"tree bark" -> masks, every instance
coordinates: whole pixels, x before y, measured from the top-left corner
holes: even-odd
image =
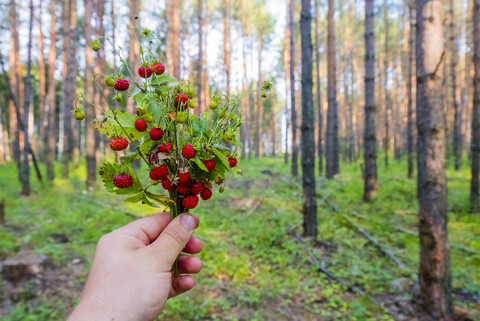
[[[320,52],[319,54],[320,46],[320,35],[319,12],[319,7],[318,0],[315,0],[314,4],[315,6],[315,49],[316,71],[316,93],[317,111],[318,127],[317,150],[317,154],[319,159],[318,169],[319,167],[319,176],[322,176],[323,170],[323,155],[322,140],[323,122],[322,113],[321,90],[320,65]]]
[[[409,9],[409,27],[408,52],[408,68],[407,91],[408,101],[407,124],[407,140],[408,162],[408,171],[407,175],[409,179],[413,178],[414,167],[413,160],[414,141],[413,108],[413,102],[412,83],[414,64],[415,63],[414,54],[415,56],[413,43],[415,35],[414,8],[414,1],[410,0]]]
[[[70,48],[69,65],[71,69],[70,76],[71,87],[71,91],[69,95],[69,105],[67,110],[70,114],[71,141],[70,152],[70,158],[76,168],[79,164],[79,134],[78,123],[70,111],[74,109],[74,103],[76,98],[77,82],[78,71],[77,52],[77,46],[79,39],[77,27],[77,0],[72,0],[72,4],[70,9],[70,38],[71,44]]]
[[[256,105],[255,103],[256,108],[255,115],[256,113],[255,122],[255,145],[256,151],[255,155],[257,159],[263,156],[262,140],[263,124],[263,102],[260,96],[260,92],[255,93],[256,101]],[[262,36],[260,33],[258,36],[258,73],[257,88],[261,88],[262,64],[262,55],[263,43]]]
[[[335,29],[333,17],[334,15],[334,0],[329,0],[328,5],[327,26],[328,30],[327,41],[327,60],[328,64],[327,73],[327,92],[328,104],[326,130],[326,177],[331,180],[338,171],[339,167],[338,130],[337,99],[337,93],[336,66],[335,33]]]
[[[374,0],[365,0],[365,46],[366,50],[365,59],[365,116],[364,139],[364,160],[365,164],[364,183],[364,201],[369,202],[371,201],[376,192],[377,186],[376,139],[376,131],[375,122],[376,116],[375,93],[375,25]]]
[[[31,59],[32,37],[33,22],[34,18],[34,13],[33,0],[30,0],[29,9],[30,13],[29,24],[28,40],[27,49],[27,65],[25,81],[24,108],[23,114],[24,118],[23,122],[24,124],[24,146],[23,155],[22,178],[22,190],[21,194],[24,196],[30,195],[30,179],[29,156],[30,145],[29,142],[29,133],[28,129],[29,123],[28,119],[29,117],[29,111],[31,99]]]
[[[224,61],[225,65],[226,87],[226,93],[229,98],[230,96],[230,69],[231,47],[230,33],[231,5],[231,0],[224,0],[225,10],[223,18],[224,30],[223,40],[224,42]]]
[[[388,9],[388,0],[384,0],[384,26],[385,30],[384,32],[385,36],[384,59],[384,83],[385,105],[385,133],[384,150],[384,154],[385,167],[388,168],[389,162],[390,135],[389,130],[389,118],[391,111],[390,96],[388,87],[389,71],[389,32]]]
[[[473,96],[472,120],[471,129],[472,133],[471,150],[472,163],[471,168],[472,173],[470,193],[470,199],[472,211],[478,213],[480,210],[479,193],[480,149],[480,3],[475,0],[473,11],[473,21],[474,27],[473,31],[474,41],[474,53],[473,60],[475,72],[473,82],[474,91]]]
[[[458,102],[457,89],[457,78],[456,74],[457,72],[456,68],[458,63],[458,49],[456,43],[456,35],[454,0],[449,0],[449,10],[450,22],[449,26],[450,32],[449,38],[451,58],[450,59],[450,75],[452,83],[450,88],[454,114],[453,131],[453,150],[455,171],[460,169],[461,154],[462,152],[461,119],[462,117],[461,113],[461,109]]]
[[[198,103],[197,108],[197,115],[201,115],[203,103],[202,98],[202,88],[203,74],[202,76],[203,68],[203,31],[204,27],[203,10],[203,0],[198,0],[197,5],[198,30],[198,40],[199,44],[198,46],[199,54],[198,52],[197,73],[197,103]],[[207,108],[207,106],[204,107]]]
[[[180,15],[179,0],[173,0],[171,1],[167,1],[167,21],[168,25],[167,40],[167,59],[168,67],[170,74],[180,80],[180,48],[179,44],[180,26]],[[138,3],[138,1],[130,0],[132,2]]]
[[[56,84],[54,76],[55,72],[56,52],[56,23],[55,4],[55,0],[50,0],[50,15],[51,19],[50,38],[50,46],[48,58],[48,81],[49,81],[47,94],[48,110],[47,139],[47,148],[45,160],[46,166],[47,180],[53,183],[55,175],[54,173],[55,153],[56,131]]]
[[[297,123],[295,100],[295,43],[294,38],[295,34],[294,25],[294,0],[289,0],[288,21],[290,36],[290,97],[291,103],[290,107],[291,111],[291,119],[292,141],[292,165],[291,172],[294,177],[298,176],[298,157],[297,134]]]
[[[135,0],[129,0],[129,32],[128,30],[129,38],[129,47],[128,64],[130,69],[132,73],[138,81],[137,70],[139,62],[139,55],[140,57],[139,47],[136,39],[135,38],[135,33],[138,34],[137,30],[131,28],[137,26],[137,21],[139,13],[139,8],[140,2]],[[126,112],[131,113],[135,113],[135,103],[134,99],[128,99],[127,102]],[[135,79],[131,79],[132,85]],[[178,45],[178,36],[177,38],[177,47]],[[97,9],[98,12],[98,6]]]
[[[301,30],[302,62],[302,125],[301,129],[302,137],[302,151],[301,156],[302,170],[303,200],[303,213],[304,217],[303,221],[304,235],[311,237],[316,238],[318,232],[315,184],[315,149],[313,99],[313,86],[312,71],[313,67],[312,52],[311,25],[311,0],[302,0],[301,18],[300,22]]]
[[[89,192],[94,191],[96,179],[96,166],[95,143],[95,130],[92,124],[95,117],[95,112],[92,106],[85,103],[84,106],[86,116],[85,121],[86,125],[85,132],[85,143],[87,170],[86,188]],[[84,91],[86,97],[92,97],[94,93],[93,88],[90,82],[93,75],[93,52],[90,45],[92,33],[92,24],[91,24],[93,1],[91,0],[84,0],[85,11],[84,16],[84,26],[85,48],[84,46],[85,54],[85,74]]]
[[[290,72],[289,74],[290,66],[290,41],[289,26],[287,25],[285,26],[284,41],[283,51],[284,59],[284,63],[285,85],[285,112],[284,110],[285,116],[285,146],[284,161],[286,165],[288,163],[289,155],[289,130],[290,124],[289,109],[289,89],[291,88],[290,79]],[[287,15],[287,20],[289,15],[289,3],[287,3],[286,9]]]
[[[46,122],[45,120],[46,116],[46,108],[45,110],[46,102],[46,72],[45,67],[44,46],[44,42],[42,26],[42,2],[39,3],[38,26],[38,30],[39,34],[38,37],[37,46],[39,51],[38,60],[39,75],[38,92],[38,107],[39,119],[38,124],[39,132],[37,142],[37,155],[43,160],[45,156],[45,150],[46,134],[45,136]]]
[[[417,148],[418,166],[419,233],[420,245],[420,261],[419,270],[420,300],[426,312],[436,320],[454,320],[452,305],[450,263],[447,225],[448,221],[446,171],[445,167],[446,149],[446,132],[443,107],[441,99],[442,85],[442,76],[439,69],[443,59],[443,17],[442,2],[438,0],[416,0],[417,26],[416,37],[417,95],[417,116],[418,144]]]

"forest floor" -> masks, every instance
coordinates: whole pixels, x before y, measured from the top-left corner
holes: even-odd
[[[280,157],[239,162],[245,174],[230,181],[224,194],[215,193],[211,201],[201,202],[194,212],[202,221],[196,233],[204,242],[204,250],[198,255],[204,262],[203,271],[196,277],[197,287],[187,294],[168,301],[160,320],[425,320],[416,304],[418,255],[416,182],[406,178],[406,162],[392,162],[388,170],[379,164],[379,191],[373,203],[367,205],[361,201],[363,186],[359,164],[342,165],[341,174],[333,181],[317,178],[319,234],[317,242],[301,238],[302,206],[301,179],[289,176],[289,168]],[[85,167],[73,170],[70,180],[57,179],[54,190],[40,187],[33,176],[33,194],[26,198],[18,197],[19,186],[14,164],[0,165],[0,199],[6,197],[6,226],[0,229],[0,259],[14,256],[20,251],[46,254],[49,263],[45,269],[29,279],[14,284],[0,278],[0,319],[7,321],[20,320],[64,320],[78,302],[96,242],[100,236],[134,219],[125,212],[141,215],[150,215],[156,210],[136,204],[125,204],[116,196],[104,192],[102,188],[94,195],[83,194]],[[468,215],[469,171],[466,166],[460,171],[448,170],[449,229],[453,294],[456,314],[463,320],[480,320],[480,215]],[[361,233],[367,233],[381,245],[381,251]]]

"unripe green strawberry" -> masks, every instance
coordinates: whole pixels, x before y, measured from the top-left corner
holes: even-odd
[[[153,118],[152,114],[148,114],[144,116],[143,115],[143,119],[144,119],[149,123],[153,122]]]
[[[118,93],[112,98],[118,102],[122,102],[122,95]]]
[[[195,95],[195,93],[192,87],[187,87],[187,88],[185,92],[186,95],[188,99],[193,99]]]
[[[183,112],[179,112],[178,114],[177,112],[177,115],[176,119],[178,123],[186,123],[188,118],[187,113]]]
[[[74,115],[75,119],[80,121],[86,118],[84,117],[86,116],[82,109],[78,108],[77,107],[74,111]]]
[[[221,119],[225,118],[227,111],[225,108],[222,108],[219,113],[218,115],[220,119]]]
[[[225,188],[224,187],[220,187],[219,189],[219,193],[223,193],[225,190]]]
[[[230,130],[225,134],[225,138],[229,140],[229,141],[233,139],[235,137],[234,133]]]
[[[109,87],[114,87],[115,83],[115,80],[110,76],[106,77],[104,80],[105,84]]]
[[[90,45],[93,51],[94,50],[96,52],[98,52],[100,48],[100,42],[98,40],[94,40],[90,42]]]
[[[196,108],[196,102],[192,100],[189,100],[188,102],[188,106],[193,109]]]
[[[267,94],[266,93],[262,93],[261,96],[263,99],[267,98]]]
[[[146,114],[147,112],[147,108],[142,106],[139,106],[137,109],[137,115],[142,116]]]
[[[209,107],[211,110],[215,110],[218,106],[220,103],[220,99],[217,97],[215,96],[211,96],[213,97],[210,97]]]

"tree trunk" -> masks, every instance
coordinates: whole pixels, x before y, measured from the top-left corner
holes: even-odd
[[[291,111],[291,118],[292,140],[292,165],[291,172],[294,177],[298,176],[298,157],[297,134],[297,123],[295,100],[295,45],[294,38],[295,34],[294,25],[294,0],[289,0],[288,22],[290,33],[290,97],[291,103],[290,107]]]
[[[179,44],[180,26],[180,16],[179,18],[180,11],[179,4],[179,0],[173,0],[171,1],[167,1],[167,21],[168,25],[167,40],[167,63],[170,74],[180,80],[180,48]],[[138,1],[130,0],[130,1],[138,4]]]
[[[129,35],[134,38],[129,38],[129,54],[128,61],[129,67],[132,73],[138,81],[137,70],[139,63],[139,47],[136,39],[135,38],[135,32],[138,36],[137,30],[129,29]],[[98,168],[106,155],[110,150],[106,142],[106,137],[99,132],[95,130],[95,141],[96,139],[95,152],[96,164]],[[95,9],[96,21],[95,31],[96,39],[102,39],[105,35],[103,20],[104,16],[105,6],[104,0],[97,0]],[[105,73],[107,68],[104,46],[101,46],[99,50],[95,53],[96,59],[96,63],[94,69],[94,74]],[[108,88],[102,80],[97,82],[99,88],[101,89],[95,88],[95,104],[101,107],[104,111],[108,111],[109,109],[104,100],[100,90],[108,97],[107,88]],[[138,21],[134,18],[138,16],[138,7],[134,6],[129,13],[129,17],[134,19],[129,23],[135,27]],[[135,103],[133,99],[127,99],[127,108],[135,112]],[[95,114],[98,116],[103,113],[95,108]],[[136,159],[133,164],[138,165],[138,161]],[[131,145],[129,150],[134,151],[134,149]],[[134,80],[132,78],[131,83],[133,84]]]
[[[90,192],[95,189],[96,175],[95,135],[95,130],[92,124],[95,117],[95,112],[92,106],[85,103],[84,106],[86,116],[85,121],[86,125],[85,132],[85,143],[87,170],[86,189]],[[90,80],[93,75],[93,52],[90,45],[92,33],[91,23],[93,2],[92,0],[84,0],[85,11],[84,16],[84,26],[85,48],[84,46],[85,54],[85,74],[84,91],[86,97],[92,97],[94,93]]]
[[[414,48],[413,44],[415,33],[414,10],[414,0],[410,0],[409,9],[409,26],[408,55],[408,68],[407,91],[408,101],[407,124],[407,139],[408,161],[408,171],[407,175],[409,179],[413,178],[414,167],[413,160],[414,137],[413,118],[413,102],[412,83],[414,63],[415,63],[414,56]]]
[[[203,10],[203,0],[198,0],[197,4],[198,22],[198,46],[199,54],[198,52],[197,73],[197,104],[198,102],[197,109],[197,115],[200,115],[202,111],[202,86],[203,74],[202,76],[203,68],[203,31],[204,27]],[[207,106],[205,106],[206,111],[207,110]]]
[[[319,54],[320,46],[320,35],[319,12],[319,7],[318,0],[315,0],[314,4],[315,6],[315,49],[316,71],[316,95],[317,109],[318,129],[317,148],[317,152],[319,160],[318,169],[319,167],[319,176],[322,176],[323,170],[322,130],[323,130],[322,106],[321,97],[321,89],[320,66],[320,52]]]
[[[471,182],[470,197],[472,212],[479,212],[480,210],[479,194],[480,148],[480,3],[475,0],[473,11],[473,20],[474,28],[473,32],[474,40],[474,54],[473,59],[475,72],[473,82],[474,92],[473,97],[472,120],[472,139],[471,144],[472,170],[471,168],[472,175]]]
[[[243,92],[246,92],[248,89],[247,66],[247,33],[246,35],[247,27],[246,10],[245,5],[245,1],[241,1],[241,12],[242,34],[242,50],[243,72]],[[241,102],[244,115],[245,122],[245,126],[242,126],[241,129],[243,140],[243,145],[242,158],[244,158],[248,150],[252,149],[250,143],[251,142],[250,119],[250,112],[249,95]]]
[[[55,72],[56,52],[56,48],[55,44],[56,40],[56,23],[55,4],[55,0],[50,0],[50,15],[51,19],[50,38],[50,46],[48,58],[48,81],[49,81],[47,94],[48,108],[47,140],[47,148],[45,160],[46,164],[47,180],[53,182],[55,176],[54,172],[55,154],[56,130],[56,84],[54,76]]]
[[[460,168],[461,155],[462,151],[461,132],[461,109],[458,103],[457,90],[457,84],[456,69],[458,62],[458,49],[456,43],[456,37],[457,37],[455,23],[454,0],[449,0],[449,9],[450,23],[449,25],[450,33],[449,37],[451,57],[450,58],[450,74],[452,83],[451,88],[451,95],[453,106],[454,113],[453,132],[453,146],[454,162],[455,170],[459,170]]]
[[[376,192],[377,186],[376,139],[376,131],[375,122],[376,116],[375,93],[375,25],[374,0],[365,0],[365,46],[366,50],[365,59],[365,117],[364,140],[364,160],[365,164],[364,183],[364,201],[370,202]]]
[[[224,43],[224,61],[225,65],[226,85],[226,93],[229,98],[230,96],[230,65],[231,51],[230,30],[231,0],[224,0],[225,12],[223,17],[224,31],[223,39]]]
[[[388,1],[384,0],[384,18],[385,36],[384,59],[384,83],[385,105],[385,130],[384,153],[385,167],[388,168],[389,163],[389,159],[388,157],[390,144],[389,123],[389,115],[391,111],[389,89],[388,85],[389,73],[389,32],[388,9]]]
[[[255,145],[256,151],[255,155],[257,159],[263,156],[262,140],[263,122],[263,102],[260,96],[260,92],[255,93],[256,101],[256,105],[255,103],[256,108],[255,115],[256,113],[255,122]],[[263,46],[262,37],[259,33],[258,40],[258,73],[257,88],[260,88],[261,84],[262,62],[262,50]]]
[[[289,111],[289,104],[288,100],[289,96],[289,89],[291,89],[290,78],[290,35],[289,26],[287,25],[285,26],[284,43],[283,49],[284,59],[284,63],[285,85],[285,127],[285,146],[284,161],[287,165],[289,157],[289,127],[290,122]],[[286,11],[287,13],[287,19],[289,15],[289,3],[287,3]]]
[[[337,99],[336,79],[335,34],[335,29],[333,17],[334,15],[334,0],[328,0],[328,18],[327,55],[327,62],[328,66],[327,71],[327,90],[328,106],[327,113],[326,136],[326,177],[331,180],[338,171],[339,167],[338,130]]]
[[[34,14],[33,0],[30,0],[29,11],[30,11],[29,26],[28,38],[27,51],[27,67],[25,80],[24,109],[23,113],[24,119],[23,121],[24,125],[24,146],[23,155],[22,178],[22,190],[21,194],[25,196],[30,195],[30,179],[29,156],[30,145],[29,142],[29,132],[28,128],[29,124],[29,111],[31,99],[31,60],[32,38],[32,34]]]
[[[77,26],[77,17],[76,13],[77,9],[77,0],[72,0],[71,10],[70,17],[70,38],[71,44],[70,48],[69,65],[71,69],[70,73],[71,91],[69,95],[69,105],[67,111],[71,114],[73,113],[69,112],[74,109],[74,103],[76,98],[77,80],[78,73],[77,50],[77,45],[79,41]],[[70,153],[70,158],[73,162],[76,169],[79,164],[79,136],[78,123],[75,118],[70,115],[71,140]]]
[[[21,150],[22,152],[21,133],[18,122],[18,118],[22,118],[22,115],[17,115],[23,104],[23,90],[22,71],[22,67],[19,56],[19,42],[17,26],[17,18],[16,1],[12,0],[10,6],[10,31],[11,35],[10,42],[10,54],[9,58],[11,74],[10,81],[10,86],[12,93],[18,103],[17,109],[13,101],[12,101],[9,108],[10,120],[10,135],[12,143],[12,155],[16,165],[17,165],[18,175],[19,180],[21,181]]]
[[[419,271],[420,299],[426,312],[430,314],[435,320],[454,320],[451,295],[451,282],[449,248],[447,228],[448,217],[447,206],[447,191],[445,162],[446,142],[444,112],[441,99],[442,85],[441,74],[439,70],[443,57],[443,21],[442,2],[438,0],[416,0],[417,23],[416,38],[417,93],[417,117],[418,139],[417,155],[418,159],[418,185],[419,219],[420,259]]]
[[[129,46],[128,65],[134,77],[138,80],[137,72],[139,61],[140,52],[139,51],[139,47],[136,39],[135,38],[135,33],[138,34],[137,30],[131,28],[137,26],[137,21],[139,13],[139,8],[140,2],[135,0],[129,0],[129,27],[128,31],[129,37]],[[134,99],[127,99],[126,112],[131,113],[135,113],[135,103]],[[133,85],[134,79],[129,80]],[[178,36],[177,38],[177,47],[178,45]],[[167,58],[168,62],[171,63]],[[98,12],[98,5],[97,10]]]
[[[315,238],[316,239],[318,231],[315,180],[315,149],[313,99],[313,86],[312,71],[313,67],[312,52],[311,25],[311,0],[302,0],[301,18],[300,23],[301,28],[302,66],[302,124],[301,128],[302,146],[301,160],[302,166],[303,204],[303,221],[304,235]]]
[[[37,141],[37,155],[39,155],[40,159],[44,159],[45,155],[45,148],[46,134],[45,136],[46,122],[45,120],[46,116],[45,102],[46,96],[46,75],[45,66],[44,47],[44,43],[42,25],[42,2],[39,3],[38,26],[38,30],[39,34],[38,37],[37,46],[39,51],[38,60],[39,75],[38,92],[38,107],[39,119],[38,123],[39,133]]]

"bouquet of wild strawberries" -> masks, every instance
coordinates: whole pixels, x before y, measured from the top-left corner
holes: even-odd
[[[148,48],[144,49],[139,41],[141,60],[137,74],[143,79],[137,83],[121,51],[114,48],[130,78],[98,74],[93,77],[93,83],[101,93],[110,110],[104,111],[82,95],[77,98],[76,105],[81,98],[103,113],[94,120],[94,127],[103,134],[111,138],[110,147],[113,151],[124,151],[130,146],[133,151],[121,157],[119,163],[104,162],[99,171],[107,191],[120,195],[133,195],[125,199],[126,202],[140,202],[157,208],[159,203],[170,209],[173,217],[197,206],[199,199],[207,200],[212,197],[214,183],[220,186],[218,191],[223,193],[226,174],[237,174],[237,151],[240,146],[237,134],[242,123],[241,114],[235,106],[247,93],[236,99],[212,96],[209,105],[210,111],[197,116],[189,111],[195,108],[195,90],[189,81],[180,82],[170,75],[158,58]],[[141,159],[147,164],[150,181],[145,187],[132,167],[133,159]],[[136,115],[124,112],[114,107],[114,100],[119,101],[124,99],[135,99],[137,107]],[[105,96],[96,82],[97,75],[103,77],[106,85],[115,89],[116,95],[110,100]],[[263,98],[271,89],[271,83],[265,81],[261,90]],[[75,117],[80,120],[85,119],[85,114],[79,106],[74,111]],[[141,33],[144,38],[153,38],[149,30],[145,28]],[[96,51],[100,48],[100,42],[96,40],[91,42],[92,49]],[[103,38],[111,44],[109,38]]]

